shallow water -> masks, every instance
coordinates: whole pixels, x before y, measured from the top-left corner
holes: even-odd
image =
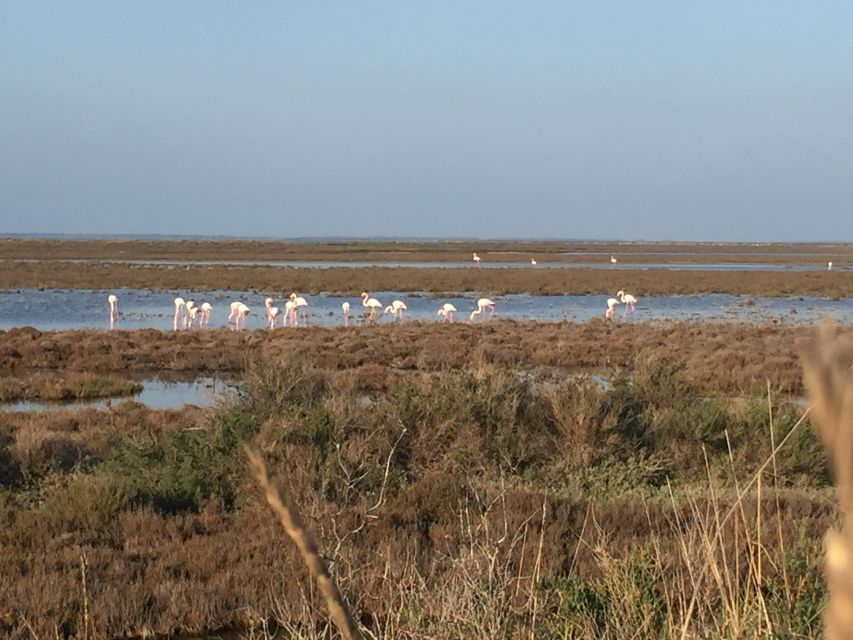
[[[641,298],[635,312],[626,317],[624,306],[617,307],[617,321],[658,321],[668,319],[683,321],[725,321],[755,323],[774,322],[789,324],[815,323],[825,315],[841,323],[853,323],[853,299],[835,300],[810,297],[758,297],[711,294],[683,296],[653,296]],[[108,329],[106,298],[109,292],[92,290],[44,290],[24,289],[0,293],[0,329],[29,326],[42,330]],[[122,315],[115,328],[122,329],[152,328],[172,331],[175,295],[195,300],[198,305],[207,300],[213,305],[210,326],[214,328],[226,327],[230,301],[243,300],[252,310],[246,321],[246,328],[266,328],[263,293],[216,291],[195,296],[192,292],[165,292],[145,290],[116,290]],[[496,317],[518,320],[553,321],[583,321],[603,316],[608,295],[531,296],[525,293],[491,297],[496,303]],[[405,320],[438,322],[436,311],[444,302],[451,302],[458,310],[455,320],[464,321],[476,306],[477,295],[436,297],[424,293],[372,292],[385,305],[396,299],[404,301],[409,309],[403,313]],[[336,326],[342,324],[341,303],[348,300],[352,307],[352,324],[365,321],[366,312],[357,296],[307,296],[309,304],[307,319],[300,320],[300,325]],[[381,323],[394,322],[390,314],[378,318]],[[284,300],[269,294],[282,309]]]
[[[49,402],[27,401],[8,403],[0,403],[0,411],[27,411],[58,410],[72,408],[101,408],[127,400],[133,400],[154,409],[177,409],[188,404],[203,406],[209,405],[218,394],[227,391],[230,387],[225,383],[212,378],[205,378],[190,382],[182,381],[176,382],[160,380],[142,380],[143,390],[138,394],[109,399],[84,400],[65,402]]]
[[[520,268],[541,269],[582,269],[646,270],[659,269],[674,271],[782,271],[797,272],[826,271],[826,262],[821,261],[794,263],[762,262],[663,262],[633,263],[627,260],[621,260],[616,264],[610,264],[609,259],[570,263],[541,261],[535,266],[525,262],[490,261],[485,258],[478,267],[470,261],[446,262],[393,262],[371,261],[350,262],[344,261],[224,260],[113,260],[74,259],[59,261],[77,264],[129,264],[142,266],[147,265],[178,269],[194,266],[261,266],[285,268],[325,269],[336,268],[402,268],[435,269],[479,268],[498,269]],[[849,265],[833,265],[833,271],[849,270]],[[34,259],[22,262],[42,262]]]

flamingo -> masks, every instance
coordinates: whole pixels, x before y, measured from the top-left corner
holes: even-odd
[[[630,312],[634,312],[637,300],[634,296],[630,294],[626,294],[620,290],[616,295],[620,298],[620,302],[626,305],[626,309],[623,315],[626,315]]]
[[[210,313],[212,309],[212,305],[207,302],[203,302],[200,307],[201,310],[200,327],[204,327],[208,326],[210,317]]]
[[[614,310],[617,305],[620,304],[619,300],[615,298],[609,298],[607,301],[607,309],[604,316],[608,319],[612,319],[614,315]]]
[[[239,301],[235,301],[230,304],[230,312],[228,317],[228,321],[234,319],[235,325],[235,330],[240,330],[240,320],[249,314],[249,307]]]
[[[194,304],[190,307],[188,302],[187,309],[187,317],[185,323],[185,328],[192,328],[197,316],[199,313],[199,308]]]
[[[481,261],[481,259],[475,251],[473,254],[473,258],[472,258],[476,265],[479,266]]]
[[[273,299],[269,297],[267,297],[264,302],[266,310],[267,317],[267,321],[269,324],[270,318],[270,312],[273,307]]]
[[[537,260],[536,262],[535,258],[531,258],[531,264],[532,266],[536,266],[537,264]]]
[[[473,322],[476,315],[482,314],[485,309],[489,309],[489,313],[488,317],[490,318],[494,315],[495,311],[495,302],[487,298],[482,298],[477,301],[477,310],[472,312],[469,318],[470,321]]]
[[[183,298],[179,297],[174,298],[175,312],[173,326],[173,330],[178,330],[179,320],[183,323],[182,314],[181,312],[186,309],[186,303]]]
[[[618,261],[615,256],[611,255],[610,258],[610,263],[612,264],[616,264]]]
[[[197,313],[197,309],[196,304],[193,300],[188,300],[185,304],[185,315],[183,324],[185,329],[192,327],[193,320],[195,319]]]
[[[290,300],[294,303],[296,308],[294,314],[294,326],[296,326],[300,307],[307,307],[309,302],[303,297],[299,296],[295,293],[290,294]],[[304,310],[302,314],[307,323],[307,314]]]
[[[116,321],[118,320],[119,313],[118,304],[118,299],[116,295],[110,294],[107,299],[109,308],[109,319],[110,329],[113,329]]]
[[[396,319],[402,321],[403,317],[403,310],[407,310],[407,306],[402,301],[398,300],[394,300],[391,304],[384,309],[385,314],[389,313],[393,313]]]
[[[832,261],[828,261],[827,264],[827,271],[831,271],[833,264],[833,262]]]
[[[369,316],[369,320],[371,321],[375,320],[375,316],[378,309],[382,309],[383,307],[382,303],[375,298],[370,298],[368,292],[363,292],[361,295],[363,307],[369,308],[370,311]]]
[[[437,315],[442,316],[443,318],[442,322],[453,322],[455,318],[455,313],[457,310],[455,306],[449,303],[445,303],[437,312]]]
[[[343,314],[344,322],[344,327],[348,326],[351,305],[348,301],[344,301],[341,306]]]
[[[287,300],[285,303],[285,312],[284,325],[287,326],[288,320],[292,326],[296,326],[296,321],[297,307],[296,303],[292,300]]]
[[[276,319],[280,313],[280,309],[276,306],[272,306],[267,309],[267,314],[269,326],[270,329],[275,329]]]

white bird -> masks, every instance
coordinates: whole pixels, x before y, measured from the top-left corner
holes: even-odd
[[[473,258],[472,258],[476,265],[479,266],[481,261],[481,259],[475,251],[473,254]]]
[[[393,313],[396,319],[402,321],[403,317],[403,311],[407,310],[407,306],[402,301],[398,300],[394,300],[391,304],[384,309],[384,314]]]
[[[277,318],[280,313],[280,307],[272,306],[268,308],[267,313],[269,328],[271,329],[275,329],[276,321]]]
[[[343,314],[344,322],[344,326],[348,326],[349,317],[350,313],[351,306],[348,301],[344,301],[341,306]]]
[[[264,302],[267,313],[267,322],[269,322],[269,319],[270,311],[273,306],[273,299],[269,297],[267,297]]]
[[[535,258],[531,258],[531,264],[532,266],[536,266],[537,264],[537,260],[536,262]]]
[[[612,264],[616,264],[618,261],[615,256],[611,255],[610,258],[610,263]]]
[[[289,320],[291,326],[297,326],[297,307],[296,303],[292,300],[287,300],[285,303],[285,312],[284,325],[287,326]]]
[[[210,313],[212,309],[212,304],[205,302],[200,305],[201,313],[200,326],[204,327],[208,326],[210,317]]]
[[[295,293],[290,294],[290,299],[295,305],[295,309],[293,313],[294,317],[294,325],[295,327],[298,323],[299,308],[305,307],[309,306],[307,300],[303,297],[299,296]],[[307,313],[304,311],[302,311],[303,319],[307,320]]]
[[[833,264],[833,262],[832,261],[828,261],[827,264],[827,271],[831,271]]]
[[[476,315],[481,315],[485,309],[489,310],[488,318],[490,318],[494,315],[495,311],[495,302],[487,298],[482,298],[477,301],[477,310],[473,311],[469,317],[469,321],[473,322]]]
[[[240,320],[245,318],[249,312],[249,307],[240,301],[235,301],[230,304],[230,312],[228,318],[229,322],[233,317],[235,324],[235,330],[240,330]]]
[[[190,307],[188,303],[187,310],[187,316],[185,322],[185,328],[192,328],[197,316],[199,312],[199,308],[193,304],[194,305]]]
[[[116,321],[118,320],[119,313],[118,304],[118,299],[116,295],[110,294],[107,299],[109,308],[109,319],[110,329],[113,329]]]
[[[608,319],[612,319],[614,315],[614,310],[616,306],[620,303],[618,299],[614,298],[609,298],[607,301],[607,309],[604,316]]]
[[[633,312],[637,303],[637,299],[633,295],[627,294],[620,290],[616,294],[619,298],[621,303],[626,304],[626,309],[623,315],[627,315],[629,312]]]
[[[195,303],[192,299],[185,302],[185,310],[186,312],[184,320],[184,328],[187,329],[192,327],[193,320],[195,319],[197,312],[197,308]]]
[[[179,320],[182,325],[183,323],[183,313],[181,313],[185,311],[186,304],[183,298],[179,297],[174,298],[175,312],[173,323],[173,330],[178,330],[179,324]]]
[[[369,320],[374,321],[378,309],[382,309],[383,307],[382,303],[378,299],[374,298],[370,298],[368,292],[363,292],[361,295],[362,301],[362,305],[370,310],[369,316]]]
[[[443,318],[442,322],[453,322],[455,318],[455,313],[457,310],[455,306],[449,303],[445,303],[437,312],[437,315],[442,316]]]

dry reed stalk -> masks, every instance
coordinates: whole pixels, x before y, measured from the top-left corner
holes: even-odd
[[[830,597],[824,616],[826,640],[836,640],[853,637],[853,341],[840,338],[835,325],[825,324],[820,330],[817,340],[803,355],[805,384],[812,402],[820,433],[835,475],[839,504],[843,517],[843,528],[840,532],[830,529],[825,536],[827,581]]]
[[[250,463],[252,472],[264,492],[268,503],[279,519],[286,533],[296,545],[309,571],[316,581],[329,609],[330,616],[345,640],[360,640],[361,636],[356,626],[350,610],[319,553],[312,537],[303,523],[296,507],[282,499],[277,489],[269,480],[266,467],[262,457],[258,452],[247,446],[246,450]]]

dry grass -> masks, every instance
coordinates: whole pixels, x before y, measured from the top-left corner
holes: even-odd
[[[0,289],[21,288],[79,288],[98,289],[119,288],[170,290],[214,290],[265,291],[296,290],[310,294],[328,293],[357,296],[362,291],[425,291],[434,293],[485,292],[496,295],[512,293],[599,295],[613,293],[629,284],[632,292],[638,296],[722,293],[762,296],[814,296],[844,298],[853,286],[853,271],[721,271],[705,270],[677,271],[662,269],[533,269],[529,267],[500,269],[473,268],[335,267],[326,269],[236,265],[194,265],[183,269],[167,265],[111,263],[80,263],[56,261],[23,262],[7,261],[0,272]]]
[[[837,331],[832,325],[824,325],[817,341],[805,355],[805,375],[809,394],[813,401],[822,439],[835,474],[840,508],[843,515],[841,532],[831,529],[826,535],[826,569],[830,600],[825,617],[826,637],[831,640],[853,637],[853,341],[838,338]]]

